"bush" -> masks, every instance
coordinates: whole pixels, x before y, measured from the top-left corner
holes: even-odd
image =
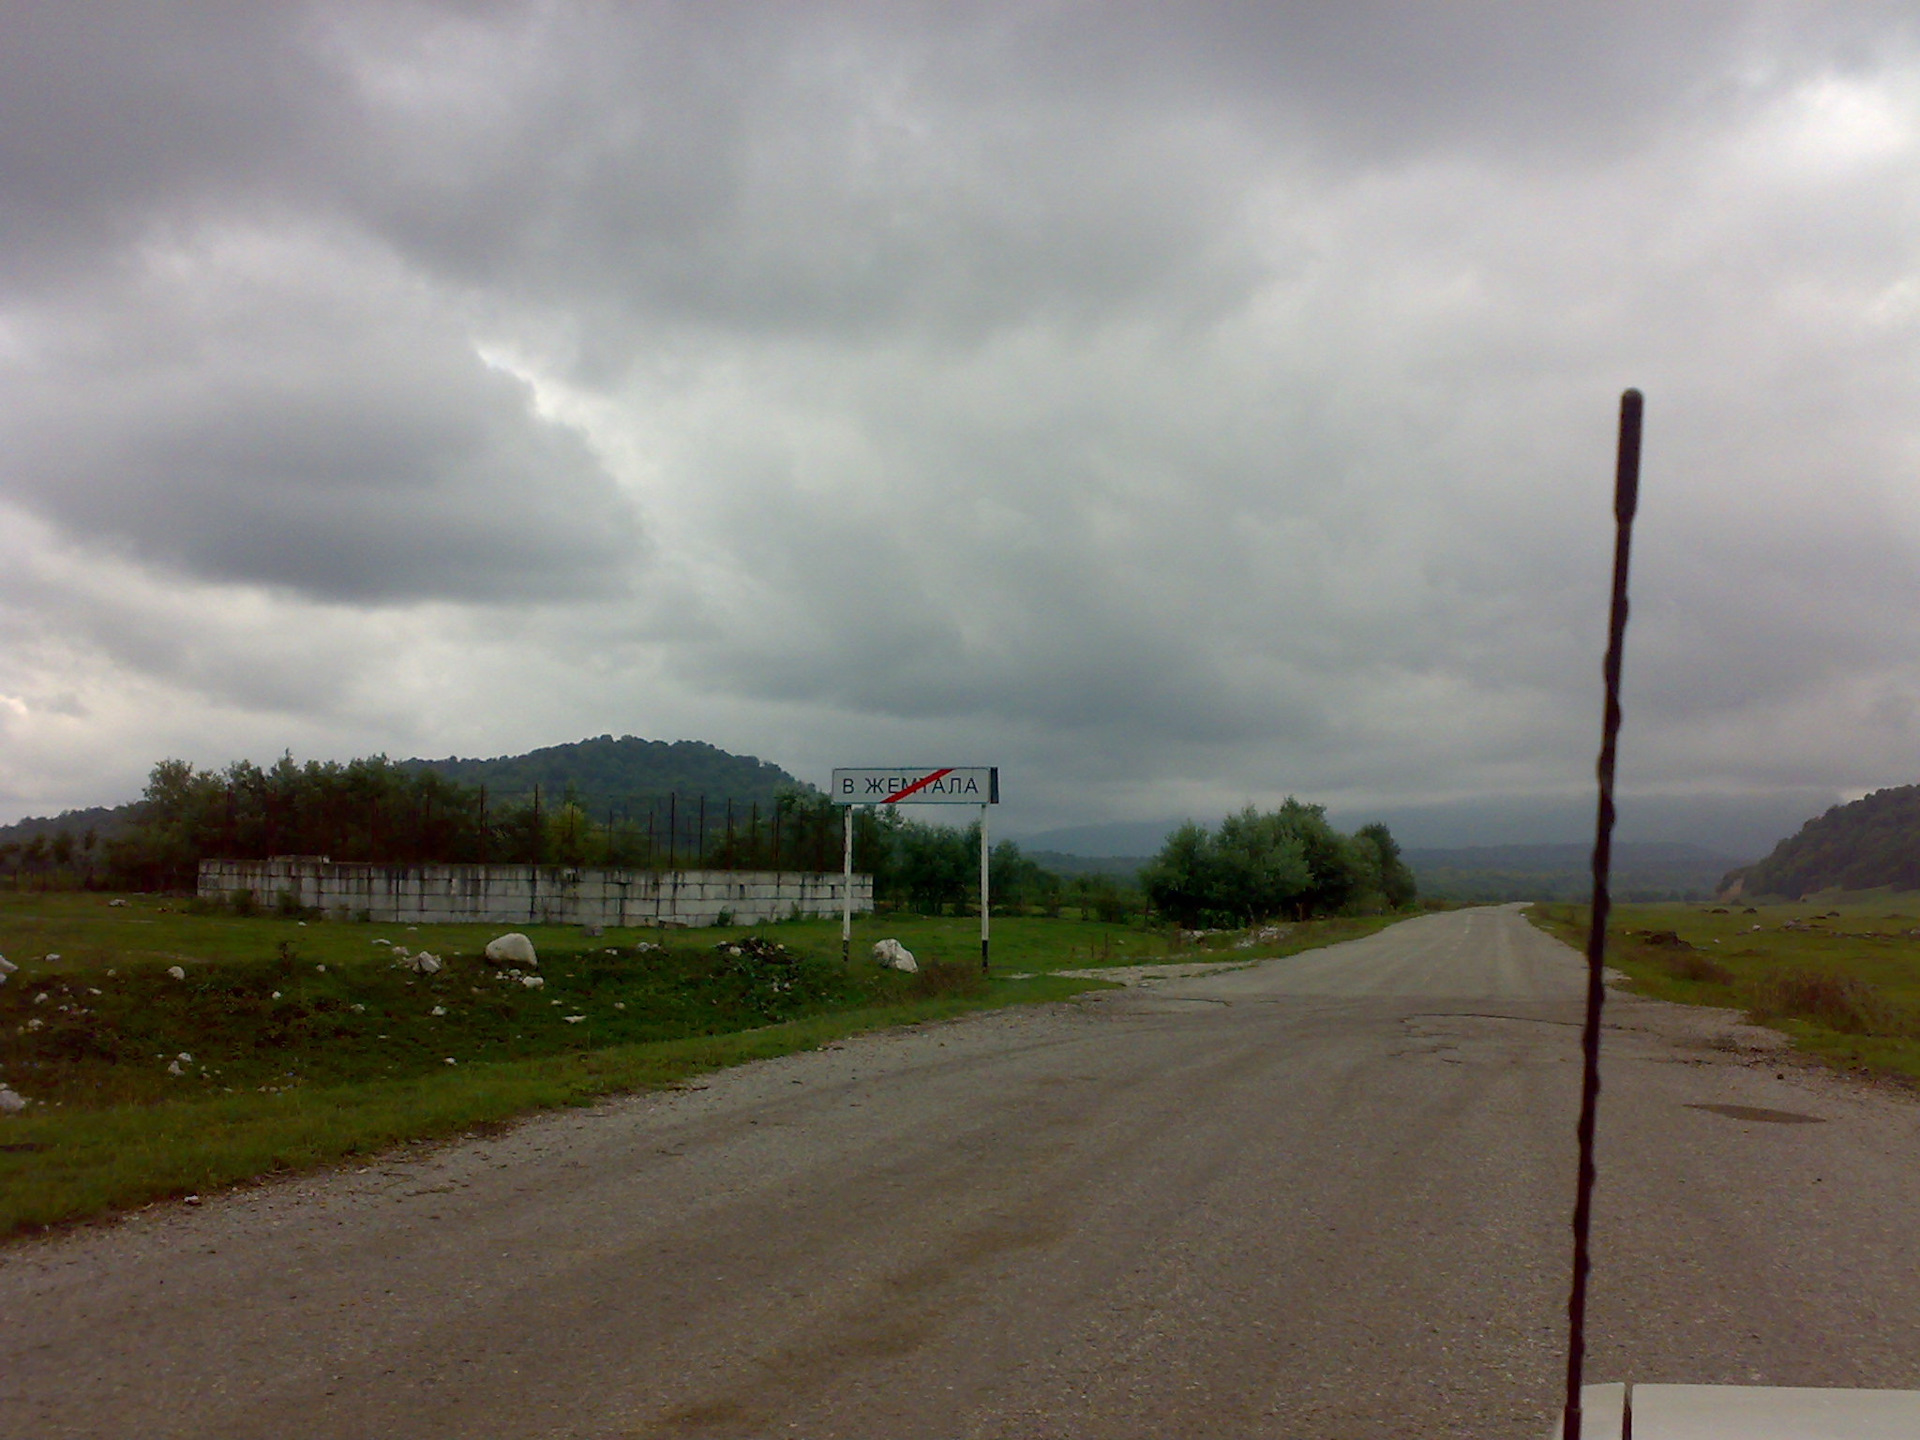
[[[1354,838],[1339,833],[1325,818],[1324,808],[1288,798],[1277,811],[1263,813],[1250,806],[1223,821],[1216,832],[1189,821],[1174,832],[1141,876],[1142,886],[1160,913],[1185,927],[1235,927],[1282,915],[1300,917],[1409,906],[1415,900],[1413,882],[1385,825],[1370,825]]]
[[[915,998],[975,997],[986,993],[989,987],[988,978],[978,966],[944,961],[929,961],[911,979],[909,993]]]
[[[1842,1033],[1891,1035],[1911,1028],[1872,984],[1850,976],[1802,968],[1779,971],[1763,978],[1755,987],[1755,1018],[1794,1018],[1812,1022]]]
[[[1695,952],[1675,955],[1663,959],[1663,968],[1676,980],[1722,984],[1731,984],[1735,977],[1731,970],[1709,956]]]

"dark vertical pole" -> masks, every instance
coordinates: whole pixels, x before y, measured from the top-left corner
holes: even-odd
[[[725,822],[725,849],[731,855],[734,839],[733,804],[730,796],[726,799]]]
[[[1614,508],[1616,524],[1608,646],[1604,663],[1605,695],[1602,744],[1597,764],[1598,798],[1595,842],[1592,857],[1593,892],[1587,950],[1586,1010],[1582,1034],[1583,1076],[1578,1130],[1579,1160],[1576,1203],[1573,1218],[1574,1256],[1569,1308],[1569,1336],[1562,1440],[1581,1440],[1587,1284],[1591,1266],[1589,1248],[1592,1195],[1596,1177],[1594,1155],[1599,1079],[1600,1026],[1604,1001],[1604,962],[1606,927],[1610,909],[1610,850],[1615,819],[1614,786],[1618,731],[1621,723],[1620,690],[1624,636],[1628,615],[1628,578],[1632,524],[1636,512],[1643,405],[1641,392],[1629,388],[1621,397],[1617,451]]]
[[[541,799],[540,788],[538,784],[533,787],[532,810],[532,860],[535,865],[540,864],[544,857],[544,832],[541,816]]]
[[[668,870],[671,871],[677,868],[677,792],[670,792],[669,801],[669,813],[667,829]]]
[[[772,869],[777,872],[780,868],[781,824],[781,812],[776,805],[772,818]]]
[[[983,803],[981,807],[979,871],[980,883],[980,945],[982,974],[989,973],[990,909],[990,857],[988,819],[989,815],[988,805]]]
[[[696,846],[696,866],[704,866],[707,846],[706,798],[703,792],[699,797],[698,810],[698,826]]]
[[[852,893],[854,843],[854,825],[853,806],[847,804],[844,808],[843,833],[842,918],[842,945],[843,967],[850,967],[850,945],[852,912],[853,908]]]

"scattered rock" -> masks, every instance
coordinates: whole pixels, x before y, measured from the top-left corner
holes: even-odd
[[[577,1014],[562,1017],[564,1022],[570,1024],[576,1024],[584,1021],[587,1017],[583,1014]]]
[[[443,967],[443,963],[439,956],[423,951],[408,958],[403,957],[400,963],[417,974],[428,975],[439,973]]]
[[[0,1113],[17,1113],[26,1107],[28,1101],[9,1087],[0,1086]]]
[[[1250,949],[1262,944],[1273,943],[1292,934],[1293,926],[1285,924],[1270,924],[1253,931],[1235,943],[1235,949]]]
[[[485,957],[492,963],[533,966],[538,966],[537,954],[532,942],[524,933],[512,932],[500,936],[489,942],[485,949]]]
[[[123,908],[127,905],[127,901],[122,898],[115,898],[108,902],[109,908]]]
[[[521,976],[520,983],[528,989],[538,989],[544,987],[544,978],[537,976]]]
[[[887,938],[876,943],[872,948],[872,956],[880,966],[907,973],[917,973],[919,968],[913,955],[897,939]]]
[[[445,1006],[436,1005],[430,1013],[434,1016],[443,1016],[448,1013]]]
[[[168,967],[167,974],[177,980],[184,980],[186,977],[186,973],[183,967],[178,964]]]

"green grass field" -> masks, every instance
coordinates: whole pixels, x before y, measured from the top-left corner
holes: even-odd
[[[406,926],[190,913],[183,902],[136,896],[0,893],[0,953],[21,967],[0,989],[0,1080],[32,1103],[0,1121],[0,1234],[10,1234],[453,1134],[532,1110],[673,1082],[715,1068],[817,1046],[857,1031],[954,1017],[972,1010],[1063,998],[1103,982],[1057,972],[1174,961],[1265,958],[1355,937],[1392,922],[1387,917],[1309,922],[1244,950],[1232,934],[1184,942],[1177,932],[1065,919],[995,919],[992,977],[979,974],[978,919],[862,918],[856,922],[852,966],[843,966],[837,921],[701,930],[617,930],[590,939],[578,927],[528,927],[541,958],[536,977],[485,963],[481,950],[505,925]],[[866,957],[873,941],[895,936],[920,958],[920,975],[881,970]],[[441,973],[422,976],[395,963],[395,947],[441,957]]]
[[[1607,962],[1630,977],[1632,989],[1653,998],[1736,1009],[1793,1037],[1798,1049],[1835,1066],[1920,1084],[1920,895],[1870,891],[1791,904],[1743,905],[1631,905],[1616,907],[1609,921]],[[1587,906],[1537,905],[1527,912],[1544,928],[1584,950],[1589,912]]]

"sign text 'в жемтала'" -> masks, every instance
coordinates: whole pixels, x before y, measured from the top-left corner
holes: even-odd
[[[998,767],[893,767],[865,769],[834,769],[830,796],[834,803],[843,805],[937,803],[998,804]]]

